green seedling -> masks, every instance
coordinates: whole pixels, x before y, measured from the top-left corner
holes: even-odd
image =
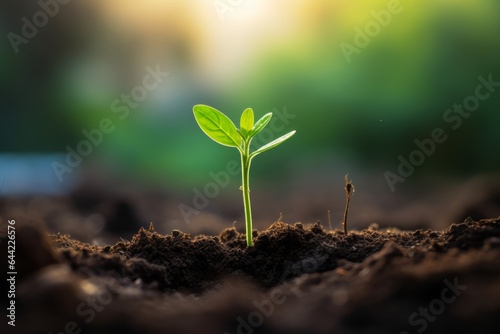
[[[196,121],[204,133],[213,140],[218,143],[225,146],[237,148],[241,155],[242,177],[242,187],[246,226],[246,239],[248,248],[253,245],[252,236],[252,220],[249,179],[251,162],[254,157],[261,153],[277,146],[295,134],[295,130],[274,140],[251,153],[250,152],[250,145],[253,138],[264,129],[271,119],[274,114],[268,113],[254,123],[254,114],[252,109],[248,108],[243,111],[240,121],[240,129],[237,129],[233,122],[224,114],[216,109],[206,105],[194,105],[193,110]]]

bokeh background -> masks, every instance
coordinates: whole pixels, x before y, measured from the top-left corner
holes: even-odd
[[[251,106],[258,117],[272,111],[277,115],[274,129],[258,140],[262,142],[296,128],[297,134],[287,143],[255,159],[252,172],[252,196],[256,226],[263,229],[282,215],[283,221],[311,223],[320,220],[324,226],[339,227],[344,205],[344,175],[348,173],[356,188],[351,207],[350,226],[363,229],[373,223],[411,228],[445,226],[469,216],[475,219],[499,216],[500,86],[455,131],[442,119],[446,111],[475,93],[479,76],[500,82],[500,4],[497,0],[367,1],[328,0],[316,1],[226,1],[122,0],[24,1],[4,0],[0,6],[0,159],[2,210],[4,216],[22,211],[42,218],[55,232],[69,232],[97,241],[108,232],[124,236],[151,221],[163,233],[175,228],[194,233],[217,231],[232,224],[244,230],[239,174],[206,201],[196,199],[197,190],[203,194],[213,180],[210,173],[224,172],[229,161],[238,161],[238,151],[217,145],[202,133],[193,119],[192,106],[199,103],[212,105],[236,121],[243,110]],[[429,138],[435,128],[442,128],[448,138],[392,192],[383,173],[397,173],[399,154],[406,158],[417,148],[413,140]],[[85,137],[82,131],[97,129],[104,118],[111,119],[114,129],[60,182],[53,169],[54,162],[64,163],[69,147],[74,150]],[[147,68],[159,68],[169,75],[123,118],[112,109],[113,102],[134,90],[148,73]],[[31,36],[14,48],[12,33],[22,37],[25,22],[45,19],[37,13],[45,8],[53,14]],[[365,45],[347,57],[341,46],[356,44],[365,29],[372,29]],[[374,12],[385,17],[385,24],[377,23]],[[397,2],[398,13],[385,16]]]

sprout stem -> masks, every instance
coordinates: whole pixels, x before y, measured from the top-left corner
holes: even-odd
[[[250,191],[249,180],[250,172],[251,160],[249,152],[250,148],[250,141],[245,140],[244,143],[243,151],[241,155],[242,173],[242,187],[244,207],[246,226],[246,236],[247,246],[249,247],[253,246],[252,235],[252,217],[250,197]]]

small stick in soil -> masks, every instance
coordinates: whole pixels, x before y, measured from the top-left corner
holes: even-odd
[[[330,231],[332,230],[331,219],[331,212],[332,211],[328,210],[328,222]]]
[[[346,175],[345,178],[346,188],[345,186],[346,194],[346,203],[342,225],[343,225],[344,233],[346,235],[348,234],[347,227],[347,220],[350,202],[351,195],[354,193],[355,189],[351,182],[351,181],[348,180],[348,175]]]

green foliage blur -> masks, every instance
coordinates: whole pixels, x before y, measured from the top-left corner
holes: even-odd
[[[500,2],[496,0],[468,0],[398,1],[398,13],[387,16],[395,2],[386,0],[362,1],[333,0],[311,1],[241,1],[222,12],[209,1],[113,1],[80,1],[61,6],[57,14],[15,53],[10,40],[3,37],[0,47],[0,85],[1,89],[0,152],[66,152],[66,146],[75,147],[83,138],[82,129],[95,129],[104,117],[110,117],[116,127],[85,161],[110,166],[118,174],[139,179],[145,178],[180,189],[206,180],[208,171],[221,170],[230,159],[238,159],[236,151],[226,150],[207,140],[198,128],[192,114],[192,106],[199,103],[211,105],[224,112],[236,123],[244,108],[253,107],[257,118],[272,110],[291,115],[288,124],[277,123],[275,137],[297,128],[295,139],[260,161],[255,177],[284,175],[297,164],[307,166],[326,160],[347,161],[361,168],[396,171],[399,155],[406,157],[416,148],[414,140],[429,138],[433,129],[442,127],[448,137],[419,169],[419,176],[443,173],[460,175],[477,174],[498,170],[500,166],[500,86],[454,131],[442,118],[446,111],[475,93],[480,75],[500,83]],[[113,103],[142,83],[147,66],[160,68],[170,75],[122,120],[112,110]],[[24,16],[30,19],[40,8],[36,2],[28,4],[7,0],[0,11],[0,33],[5,37],[10,31],[20,35]],[[341,44],[355,47],[357,51],[347,56]],[[356,47],[356,40],[367,44]]]

